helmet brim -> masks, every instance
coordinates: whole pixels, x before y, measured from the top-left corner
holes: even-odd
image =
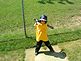
[[[44,19],[38,19],[41,21],[47,21]]]

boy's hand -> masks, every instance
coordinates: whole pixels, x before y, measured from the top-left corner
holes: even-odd
[[[54,29],[54,27],[47,24],[48,27],[52,29]]]
[[[33,25],[36,26],[36,23]]]
[[[50,26],[51,29],[54,29],[54,27]]]

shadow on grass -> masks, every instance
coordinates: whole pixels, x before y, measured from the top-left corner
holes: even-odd
[[[38,3],[43,4],[49,3],[50,4],[54,4],[54,2],[53,1],[49,1],[41,0],[42,1],[38,1]]]
[[[35,44],[35,39],[31,37],[27,37],[27,38],[13,39],[12,39],[0,41],[0,51],[11,51],[20,49],[33,48],[33,47]]]
[[[61,1],[57,3],[66,4],[64,2],[68,3],[69,4],[74,4],[74,3],[68,0],[59,0]]]
[[[38,3],[45,4],[47,4],[43,1],[38,1]]]
[[[13,39],[9,39],[8,41],[8,39],[0,41],[0,51],[8,51],[20,49],[24,49],[31,48],[35,47],[36,41],[35,42],[35,37],[31,37],[31,36],[27,38]],[[50,37],[48,38],[52,41],[50,41],[52,45],[53,44],[54,46],[54,44],[66,42],[75,41],[81,39],[81,30],[77,30],[75,31],[67,32],[54,34],[50,35],[47,35]]]
[[[35,37],[31,37],[27,36],[27,38],[17,38],[9,39],[5,40],[7,39],[4,40],[4,39],[0,41],[0,43],[8,42],[12,41],[10,42],[15,41],[22,40],[26,40],[29,39],[36,40]]]
[[[41,1],[38,1],[38,3],[40,3],[40,4],[46,4],[46,3],[49,3],[49,4],[54,4],[54,1],[56,1],[57,2],[57,0],[48,0],[48,1],[47,0],[41,0]],[[61,0],[58,3],[60,3],[60,4],[65,4],[68,3],[68,4],[74,4],[74,2],[68,0]],[[67,2],[65,3],[65,2]]]
[[[40,51],[39,54],[45,53],[44,54],[46,55],[53,56],[57,58],[64,59],[66,57],[66,53],[64,52],[56,52],[44,51]]]
[[[53,1],[47,1],[47,3],[51,4],[55,4],[54,3]]]
[[[64,42],[75,41],[81,39],[81,30],[77,30],[75,31],[67,32],[63,33],[59,33],[50,35],[48,35],[50,40],[52,41],[49,41],[53,44],[61,43]]]

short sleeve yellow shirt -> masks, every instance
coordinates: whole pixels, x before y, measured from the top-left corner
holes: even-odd
[[[42,40],[43,41],[48,41],[47,32],[47,24],[43,24],[39,23],[36,25],[35,24],[36,34],[36,40],[38,41]]]

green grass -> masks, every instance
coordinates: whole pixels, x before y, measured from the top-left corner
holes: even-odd
[[[1,42],[0,45],[0,49],[1,47],[0,51],[9,51],[18,49],[22,49],[23,47],[23,49],[27,48],[34,47],[36,43],[35,38],[36,37],[30,37],[26,38],[14,39],[6,39],[8,40],[4,39],[0,41]],[[81,39],[81,30],[78,30],[74,31],[62,33],[53,34],[49,35],[49,39],[51,43],[51,44],[55,44],[64,42],[75,41],[79,39]]]
[[[75,30],[77,31],[73,31],[62,33],[53,34],[49,35],[49,39],[50,39],[52,44],[54,44],[66,42],[71,41],[75,41],[79,39],[81,39],[81,30]]]
[[[33,0],[27,1],[25,0],[25,16],[27,28],[27,34],[31,36],[34,34],[35,35],[34,33],[35,31],[34,30],[33,27],[34,22],[33,18],[39,18],[42,14],[46,14],[48,17],[48,23],[51,24],[53,24],[51,25],[57,27],[56,29],[60,28],[61,29],[65,27],[64,25],[66,25],[66,29],[67,29],[68,23],[72,24],[72,16],[80,15],[80,10],[81,4],[80,6],[81,1],[80,0],[76,1],[78,0],[73,0],[71,1],[75,4],[70,4],[66,2],[64,3],[66,4],[57,3],[60,1],[58,0],[53,1],[54,3],[55,4],[51,4],[46,2],[46,4],[38,3],[38,0],[35,0],[31,1]],[[5,39],[5,37],[1,35],[13,34],[11,35],[17,34],[15,37],[12,38],[17,38],[17,35],[20,37],[24,37],[23,26],[21,12],[21,1],[11,0],[12,1],[8,0],[7,1],[1,0],[0,3],[1,1],[0,6],[0,36],[4,37]],[[75,27],[76,28],[79,26]],[[73,29],[75,28],[70,28]],[[34,32],[31,32],[33,31],[34,31]],[[9,38],[11,38],[10,36]],[[31,3],[32,2],[34,3]]]
[[[74,3],[72,4],[71,4],[67,2],[64,1],[64,4],[58,2],[61,0],[54,0],[50,3],[49,3],[45,0],[45,3],[44,4],[42,3],[38,0],[24,0],[25,4],[24,3],[25,7],[25,16],[27,31],[27,36],[30,38],[25,38],[23,28],[22,14],[21,11],[22,13],[21,6],[21,0],[20,1],[14,0],[0,0],[0,53],[3,53],[1,54],[0,55],[0,57],[3,58],[3,61],[7,60],[8,61],[12,61],[9,59],[5,58],[5,54],[8,55],[8,58],[11,58],[10,56],[17,56],[18,61],[23,61],[24,53],[24,49],[29,48],[35,46],[36,42],[35,41],[35,32],[33,24],[34,24],[34,20],[32,19],[36,18],[40,19],[39,18],[42,14],[46,14],[48,17],[48,24],[50,24],[55,27],[54,28],[53,30],[49,29],[48,30],[48,36],[51,43],[52,44],[54,44],[66,42],[66,43],[70,41],[75,41],[79,39],[81,39],[81,24],[80,22],[81,18],[80,20],[77,18],[81,17],[81,0],[71,0],[70,2]],[[78,57],[74,59],[75,55],[72,56],[68,54],[72,52],[70,52],[70,50],[69,48],[67,52],[67,48],[66,51],[69,56],[69,57],[70,61],[72,61],[72,58],[75,61],[78,59],[78,61],[81,61],[79,57],[78,55]],[[79,54],[76,52],[79,52],[81,54],[79,51],[81,50],[77,48],[76,49],[80,50],[78,51],[75,50],[74,53]],[[15,58],[15,57],[11,59],[14,60]],[[20,60],[19,57],[22,57]],[[71,47],[73,47],[72,45]],[[20,53],[22,54],[19,54]]]
[[[81,55],[81,38],[80,40],[68,42],[57,44],[61,47],[60,48],[64,49],[64,51],[68,57],[68,60],[71,61],[81,61],[81,57],[80,59]]]
[[[24,61],[25,54],[24,49],[20,49],[16,50],[10,51],[3,52],[5,51],[1,52],[0,53],[0,61]]]

